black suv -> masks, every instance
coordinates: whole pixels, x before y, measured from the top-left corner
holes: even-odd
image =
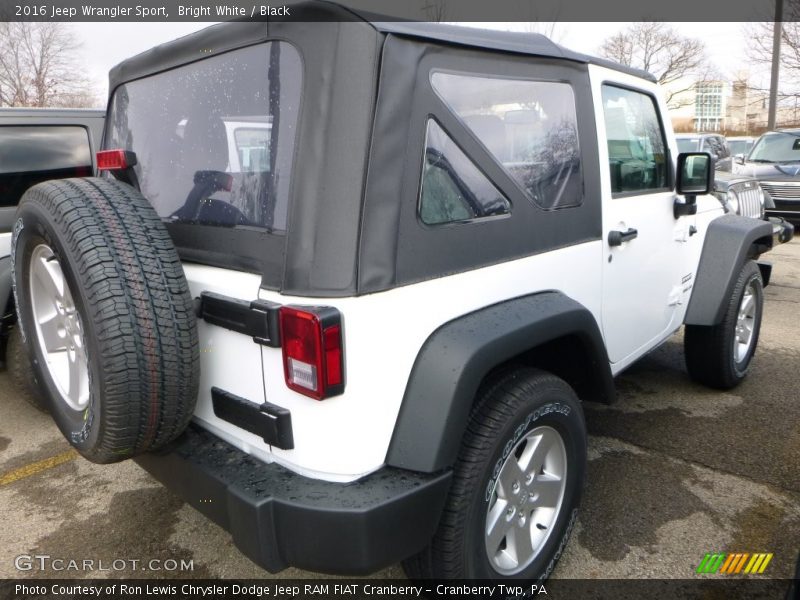
[[[767,203],[767,214],[784,218],[796,226],[800,225],[800,129],[786,129],[764,133],[757,141],[747,156],[736,161],[735,172],[757,178],[770,199]]]

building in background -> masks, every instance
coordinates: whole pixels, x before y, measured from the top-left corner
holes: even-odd
[[[718,81],[702,81],[696,83],[694,87],[695,94],[694,107],[694,130],[700,132],[720,132],[725,130],[726,110],[730,87],[726,82]]]
[[[768,115],[768,91],[751,87],[747,71],[737,73],[734,81],[698,81],[693,85],[677,81],[675,85],[687,90],[680,94],[670,108],[670,115],[674,129],[679,132],[718,132],[728,135],[758,135],[767,129]],[[776,120],[778,127],[790,127],[800,125],[800,100],[796,98],[783,98],[779,104]]]

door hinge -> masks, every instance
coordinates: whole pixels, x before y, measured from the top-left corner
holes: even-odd
[[[257,343],[272,347],[280,347],[280,341],[278,311],[280,304],[259,299],[252,301],[245,301],[210,292],[202,292],[199,301],[197,316],[210,324],[216,325],[232,331],[250,336]]]

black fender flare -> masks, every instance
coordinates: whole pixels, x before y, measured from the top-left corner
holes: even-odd
[[[597,397],[592,399],[611,400],[614,396],[614,384],[604,343],[596,320],[587,308],[560,292],[549,291],[508,300],[460,317],[441,326],[430,335],[420,350],[412,369],[387,455],[387,464],[420,472],[434,472],[454,464],[476,395],[483,380],[493,369],[543,344],[568,336],[576,337],[588,358],[587,373]]]
[[[737,277],[745,261],[771,249],[773,241],[772,226],[769,222],[730,214],[712,220],[707,230],[689,304],[684,321],[688,325],[714,326],[722,321],[723,314]]]

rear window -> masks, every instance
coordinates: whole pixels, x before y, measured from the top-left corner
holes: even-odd
[[[293,152],[301,90],[301,60],[295,48],[286,42],[270,42],[215,56],[169,71],[121,85],[115,91],[110,108],[104,147],[131,150],[136,153],[138,163],[135,168],[141,189],[161,217],[170,222],[230,227],[238,226],[264,228],[273,231],[284,231],[286,227]]]
[[[92,170],[91,154],[88,133],[85,128],[78,126],[0,126],[0,207],[8,207],[15,206],[24,192],[31,186],[41,181],[58,178],[90,175]]]

